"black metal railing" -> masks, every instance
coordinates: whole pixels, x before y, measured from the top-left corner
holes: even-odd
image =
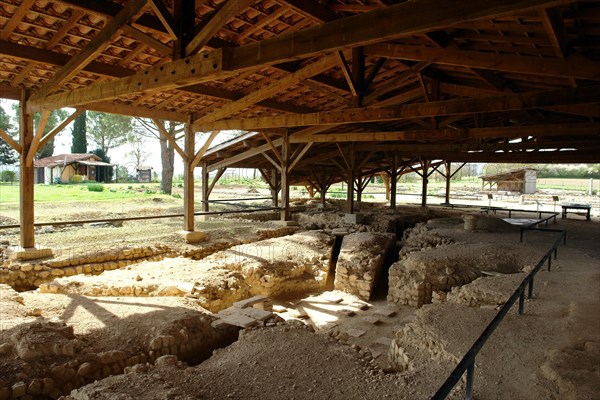
[[[465,400],[471,400],[473,393],[475,360],[476,356],[513,306],[518,301],[518,312],[520,316],[525,312],[525,289],[527,289],[527,297],[532,298],[533,294],[534,280],[535,276],[542,268],[546,262],[548,263],[547,270],[551,271],[552,255],[556,260],[558,246],[562,239],[566,242],[566,232],[557,230],[538,230],[548,232],[559,232],[561,233],[550,248],[523,281],[499,311],[448,377],[444,383],[433,396],[431,400],[441,400],[447,397],[466,372],[466,381]]]

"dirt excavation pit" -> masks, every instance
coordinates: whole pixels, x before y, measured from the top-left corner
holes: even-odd
[[[348,225],[332,210],[319,226],[317,216],[309,213],[309,225],[316,224],[322,229],[278,231],[242,240],[216,240],[181,251],[154,246],[161,254],[130,253],[134,261],[119,265],[119,260],[103,261],[118,265],[86,273],[85,267],[52,265],[50,260],[14,270],[23,283],[28,272],[51,271],[46,280],[36,282],[39,290],[18,292],[5,285],[1,286],[0,371],[0,398],[34,398],[105,399],[222,398],[255,399],[306,398],[359,399],[367,397],[424,399],[430,397],[548,247],[548,237],[534,232],[519,244],[518,231],[490,218],[476,230],[465,229],[461,212],[421,210],[413,207],[394,214],[370,208],[364,225]],[[524,398],[528,372],[519,377],[522,387],[508,382],[525,347],[533,352],[524,358],[526,365],[536,366],[534,398],[572,398],[571,393],[595,393],[592,382],[577,386],[578,379],[600,375],[598,347],[600,333],[596,332],[580,340],[559,341],[551,332],[563,329],[563,314],[578,322],[581,314],[561,311],[536,312],[538,305],[562,278],[555,273],[543,273],[527,318],[509,314],[503,333],[492,342],[480,360],[487,365],[477,370],[478,393],[487,398],[505,398],[499,393],[510,393],[510,398]],[[572,374],[572,358],[580,356],[587,366]],[[531,334],[540,323],[540,343]],[[509,348],[512,356],[504,356],[503,349]],[[547,314],[558,320],[546,322]],[[457,389],[452,398],[462,397]]]

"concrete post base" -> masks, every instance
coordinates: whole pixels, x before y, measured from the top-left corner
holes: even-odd
[[[9,259],[14,260],[26,261],[39,259],[53,257],[53,253],[52,249],[48,248],[44,248],[37,246],[29,248],[24,248],[16,246],[9,248]]]
[[[202,242],[208,240],[208,235],[205,233],[201,231],[179,231],[178,233],[188,244],[192,244]]]
[[[364,214],[354,213],[356,214],[345,214],[345,222],[349,224],[361,224],[363,223],[365,218]]]

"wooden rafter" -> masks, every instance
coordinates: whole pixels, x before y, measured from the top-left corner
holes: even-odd
[[[333,55],[329,55],[320,59],[289,75],[279,79],[257,90],[230,104],[195,121],[194,124],[200,130],[204,122],[211,121],[215,121],[238,112],[260,101],[271,97],[303,80],[330,69],[336,63],[336,57]]]
[[[80,71],[95,58],[97,54],[107,46],[109,40],[123,25],[128,23],[142,8],[146,4],[147,0],[133,0],[128,2],[115,18],[111,19],[107,24],[77,55],[70,59],[68,63],[53,75],[31,98],[42,98],[58,87],[65,83]]]
[[[168,46],[162,42],[147,34],[132,26],[128,24],[124,24],[120,29],[124,33],[138,40],[148,46],[156,50],[166,57],[170,57],[172,53],[172,49]]]
[[[315,135],[292,135],[289,141],[293,143],[306,143],[310,142],[325,143],[358,142],[401,141],[430,140],[457,139],[482,138],[516,138],[526,136],[536,136],[541,135],[545,136],[580,135],[592,135],[600,133],[600,125],[593,123],[576,123],[572,124],[551,124],[485,128],[453,129],[429,129],[386,132],[344,133],[338,133]]]
[[[170,36],[172,40],[177,40],[176,28],[176,24],[174,18],[164,4],[162,0],[148,0],[148,3]]]
[[[10,19],[6,23],[0,33],[0,40],[6,40],[15,29],[24,17],[31,7],[36,0],[23,0]]]
[[[592,61],[580,55],[576,55],[562,59],[546,59],[539,63],[539,58],[504,54],[483,53],[474,51],[445,49],[428,47],[408,46],[396,44],[378,44],[364,48],[367,54],[405,60],[422,61],[429,61],[435,64],[477,68],[488,70],[556,77],[568,77],[580,79],[600,80],[600,62]]]
[[[600,86],[595,85],[571,89],[565,89],[495,96],[485,98],[449,100],[424,103],[407,104],[398,106],[379,108],[361,108],[346,110],[322,112],[307,114],[271,117],[262,117],[251,119],[235,119],[212,122],[206,125],[204,129],[238,129],[245,130],[318,125],[337,125],[341,124],[390,121],[429,117],[496,112],[575,104],[595,103],[600,101]]]
[[[226,0],[223,6],[210,19],[186,46],[185,53],[187,56],[195,54],[203,48],[215,34],[229,19],[242,12],[252,4],[255,0]]]
[[[568,45],[567,33],[557,8],[546,8],[539,11],[542,22],[557,56],[563,58],[567,55]]]
[[[169,62],[161,66],[148,69],[133,76],[105,84],[99,84],[69,92],[67,96],[56,95],[50,96],[46,102],[33,104],[39,108],[57,108],[111,99],[121,95],[150,90],[163,90],[226,77],[234,71],[311,56],[328,51],[336,51],[346,47],[355,47],[433,30],[454,24],[479,18],[489,18],[510,13],[522,12],[541,7],[551,7],[567,3],[569,0],[507,0],[500,2],[489,0],[451,0],[441,3],[436,0],[424,0],[417,2],[406,2],[352,17],[335,20],[326,24],[279,36],[236,48],[221,49]],[[585,66],[584,71],[590,68]]]
[[[421,61],[412,67],[405,71],[404,71],[394,78],[388,81],[383,85],[375,89],[370,95],[365,98],[364,104],[367,105],[374,103],[380,97],[396,89],[400,86],[404,84],[408,80],[412,78],[417,77],[419,72],[428,67],[432,63],[429,61]]]

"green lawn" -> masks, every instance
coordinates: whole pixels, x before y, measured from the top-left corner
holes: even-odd
[[[36,202],[86,202],[109,201],[140,198],[146,196],[166,196],[161,194],[158,184],[103,184],[105,191],[99,192],[89,191],[86,183],[82,184],[64,185],[49,185],[37,184],[34,188],[34,198]],[[19,203],[19,188],[18,184],[10,185],[0,184],[0,204]]]

